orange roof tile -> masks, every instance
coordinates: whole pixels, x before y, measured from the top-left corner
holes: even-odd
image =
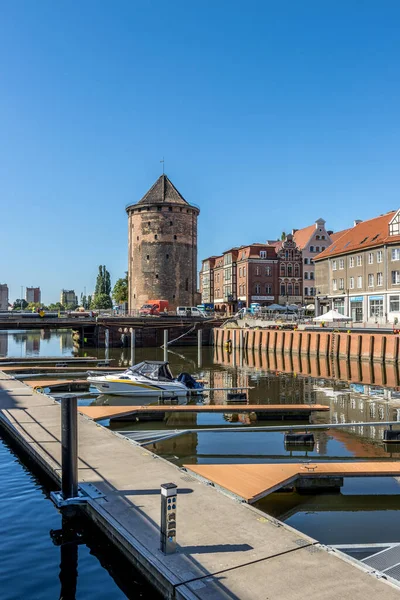
[[[397,211],[392,211],[388,213],[362,222],[347,230],[341,235],[336,238],[332,245],[315,257],[316,261],[343,254],[354,252],[372,247],[381,246],[386,243],[400,243],[400,235],[393,236],[389,236],[389,223]]]
[[[350,231],[351,228],[347,228],[349,229],[346,229],[330,234],[330,236],[332,243],[336,242],[340,237],[349,231]]]
[[[302,229],[296,230],[293,236],[294,242],[295,240],[296,245],[299,249],[303,250],[307,244],[316,228],[315,222],[314,224],[306,227]]]

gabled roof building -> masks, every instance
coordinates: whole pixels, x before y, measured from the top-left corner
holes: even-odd
[[[336,234],[330,247],[315,258],[317,302],[327,299],[329,305],[343,314],[347,314],[356,322],[384,323],[388,322],[397,322],[400,318],[400,210],[387,213],[366,221],[355,221],[353,227]]]

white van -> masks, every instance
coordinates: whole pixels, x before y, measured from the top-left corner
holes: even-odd
[[[196,307],[188,307],[180,306],[176,308],[176,313],[178,316],[185,317],[193,317],[206,318],[207,316],[205,313]]]

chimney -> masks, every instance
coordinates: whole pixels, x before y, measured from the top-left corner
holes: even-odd
[[[327,231],[328,235],[332,235],[334,233],[333,230],[329,230]]]
[[[292,229],[292,235],[294,235],[298,230],[299,229]]]
[[[354,221],[353,227],[354,225],[354,227],[363,221],[361,219],[357,219],[355,220]]]

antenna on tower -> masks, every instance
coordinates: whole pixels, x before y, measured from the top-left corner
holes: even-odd
[[[162,173],[164,176],[164,156],[162,160],[160,160],[160,164],[161,162],[163,166],[162,169]]]

